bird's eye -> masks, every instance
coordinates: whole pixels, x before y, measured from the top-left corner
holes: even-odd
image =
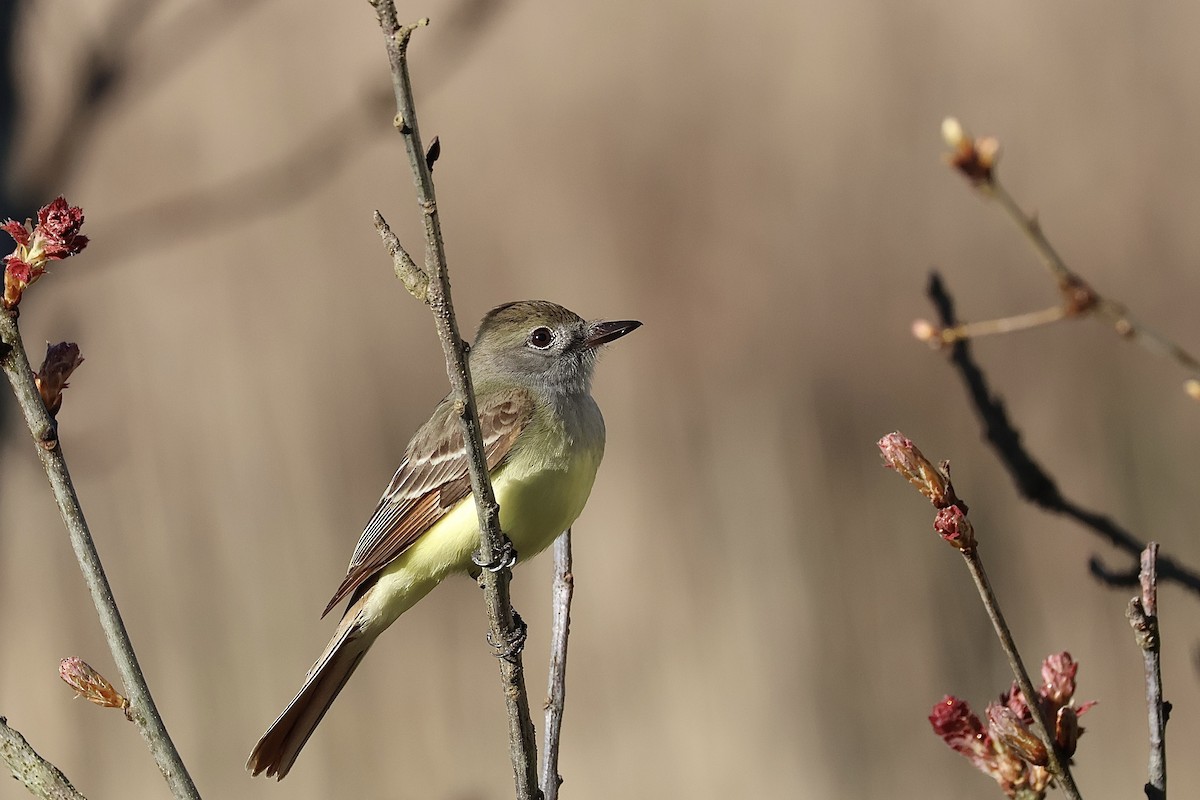
[[[539,349],[547,349],[552,343],[554,339],[553,331],[546,327],[537,327],[529,334],[528,343],[533,347]]]

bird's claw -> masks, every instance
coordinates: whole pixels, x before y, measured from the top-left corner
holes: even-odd
[[[512,613],[515,627],[510,633],[504,634],[499,638],[488,632],[487,640],[494,650],[494,654],[497,658],[506,659],[511,659],[522,653],[528,634],[528,626],[514,609]]]
[[[474,564],[482,569],[496,574],[504,569],[511,569],[517,562],[517,553],[511,541],[506,536],[503,545],[497,553],[495,559],[489,562],[483,560],[480,550],[476,549],[472,554],[471,559]]]

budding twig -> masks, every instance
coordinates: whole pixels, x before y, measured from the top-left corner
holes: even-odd
[[[961,173],[981,195],[995,201],[1021,232],[1057,284],[1062,300],[1059,316],[1053,317],[1041,312],[950,329],[940,332],[945,343],[981,333],[994,333],[1018,330],[1067,318],[1075,318],[1094,314],[1110,322],[1118,334],[1137,343],[1151,352],[1171,359],[1190,371],[1200,372],[1200,361],[1184,348],[1134,320],[1124,304],[1101,295],[1084,279],[1070,268],[1046,236],[1036,215],[1026,213],[998,178],[999,142],[993,137],[975,138],[968,134],[957,120],[948,117],[943,123],[943,137],[951,150],[946,161]],[[1193,395],[1190,382],[1185,388]]]
[[[1073,800],[1081,800],[1066,758],[1060,758],[1053,736],[1037,701],[1038,696],[1021,659],[983,565],[973,527],[968,518],[966,506],[957,496],[949,476],[948,461],[937,467],[906,437],[895,431],[880,439],[878,444],[886,466],[897,471],[927,497],[938,511],[934,525],[936,531],[961,553],[1010,665],[1015,679],[1029,706],[1035,731],[1046,747],[1048,758],[1046,766],[1060,782],[1065,793]]]
[[[62,516],[129,699],[131,713],[162,773],[177,799],[199,800],[199,795],[155,705],[114,598],[68,471],[55,425],[39,393],[18,328],[15,309],[0,309],[0,343],[7,346],[7,351],[0,359],[0,366],[6,374],[21,407]]]

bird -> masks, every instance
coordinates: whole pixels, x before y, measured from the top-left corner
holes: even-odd
[[[604,451],[606,426],[590,391],[594,368],[600,348],[642,326],[637,320],[587,321],[560,305],[544,300],[525,300],[498,305],[484,316],[468,354],[488,470],[499,506],[500,523],[521,563],[543,550],[576,521],[588,499]],[[299,691],[254,747],[246,764],[250,773],[283,779],[290,771],[298,755],[377,637],[451,573],[479,573],[473,556],[480,543],[477,513],[470,486],[463,434],[452,394],[443,399],[409,441],[405,454],[355,547],[345,575],[321,617],[346,600],[348,604],[327,646],[306,675]]]

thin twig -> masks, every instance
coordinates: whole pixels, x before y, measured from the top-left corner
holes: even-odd
[[[1009,473],[1022,497],[1045,510],[1072,518],[1097,534],[1119,550],[1136,560],[1146,544],[1104,515],[1081,506],[1063,495],[1056,482],[1027,451],[1002,402],[993,392],[983,372],[974,359],[968,341],[958,339],[950,349],[950,360],[963,382],[983,426],[985,438]],[[950,328],[958,324],[954,303],[938,272],[930,274],[927,295],[935,307],[943,326]],[[1159,576],[1200,594],[1200,573],[1168,557],[1158,559]],[[1114,573],[1093,556],[1089,564],[1091,574],[1110,585],[1131,586],[1137,583],[1137,567],[1126,573]]]
[[[1008,660],[1017,683],[1023,694],[1031,715],[1036,734],[1045,743],[1049,760],[1047,767],[1058,779],[1066,795],[1073,800],[1080,800],[1081,796],[1069,768],[1067,760],[1060,757],[1055,738],[1045,720],[1038,700],[1039,696],[1032,683],[1020,657],[976,548],[965,548],[961,552]]]
[[[1060,306],[1054,306],[1049,308],[1004,318],[960,324],[952,328],[947,328],[939,330],[941,344],[947,345],[959,340],[978,338],[982,336],[1004,334],[1046,325],[1066,319],[1068,315],[1065,309]]]
[[[426,19],[408,26],[399,25],[393,0],[371,0],[385,36],[397,106],[395,124],[403,138],[416,185],[417,194],[424,221],[426,246],[425,271],[429,277],[428,298],[435,320],[464,433],[472,491],[478,511],[481,540],[479,560],[490,567],[481,570],[480,581],[484,591],[489,621],[489,639],[496,648],[509,719],[510,751],[518,800],[529,800],[540,797],[537,781],[536,739],[525,687],[520,649],[524,633],[511,606],[509,591],[511,572],[504,557],[512,548],[499,525],[499,510],[489,479],[470,373],[451,301],[447,264],[432,180],[420,136],[407,63],[407,47],[413,30],[429,23]]]
[[[86,800],[57,767],[38,754],[19,732],[9,726],[5,718],[0,716],[0,759],[6,763],[14,779],[26,787],[31,794],[44,800]]]
[[[569,528],[554,543],[554,570],[551,639],[551,651],[545,712],[545,722],[541,777],[541,788],[546,800],[557,800],[562,778],[558,770],[562,723],[565,705],[566,685],[566,666],[570,625],[570,610],[573,597],[574,583],[572,567],[571,532]]]
[[[71,480],[58,438],[56,425],[47,411],[36,386],[17,324],[17,311],[0,309],[0,342],[7,350],[0,358],[0,366],[8,377],[28,425],[66,527],[130,703],[130,711],[158,766],[176,799],[198,800],[199,795],[167,731],[151,695],[114,598]]]
[[[998,201],[1002,208],[1022,233],[1065,293],[1083,290],[1090,295],[1093,304],[1087,309],[1109,320],[1119,334],[1136,342],[1151,352],[1171,359],[1193,371],[1200,371],[1200,361],[1182,347],[1134,320],[1124,304],[1100,295],[1081,277],[1070,269],[1048,239],[1035,215],[1026,213],[994,174],[986,193]]]
[[[1118,334],[1137,343],[1151,352],[1171,359],[1193,372],[1200,371],[1200,360],[1176,343],[1136,322],[1122,303],[1103,296],[1077,273],[1071,270],[1046,236],[1036,215],[1026,213],[999,179],[997,168],[1000,144],[994,137],[976,138],[968,134],[956,119],[947,118],[942,125],[943,136],[951,150],[947,158],[948,163],[966,177],[973,188],[985,197],[995,201],[1026,238],[1035,253],[1054,279],[1062,296],[1064,317],[1077,317],[1093,314],[1108,319]]]
[[[405,249],[380,212],[377,209],[374,213],[374,223],[386,249],[393,259],[393,268],[396,275],[402,282],[406,289],[413,297],[426,304],[430,304],[430,276],[426,270],[417,264]]]
[[[991,180],[979,186],[984,194],[996,200],[1009,217],[1023,233],[1044,265],[1059,284],[1064,286],[1077,278],[1047,238],[1036,216],[1026,214],[1008,191],[993,173]]]
[[[1140,575],[1141,594],[1130,601],[1127,616],[1135,633],[1135,638],[1143,653],[1149,724],[1149,761],[1148,770],[1149,782],[1143,787],[1148,800],[1166,800],[1165,728],[1171,705],[1163,700],[1160,660],[1161,642],[1157,606],[1157,542],[1151,542],[1142,553]]]

